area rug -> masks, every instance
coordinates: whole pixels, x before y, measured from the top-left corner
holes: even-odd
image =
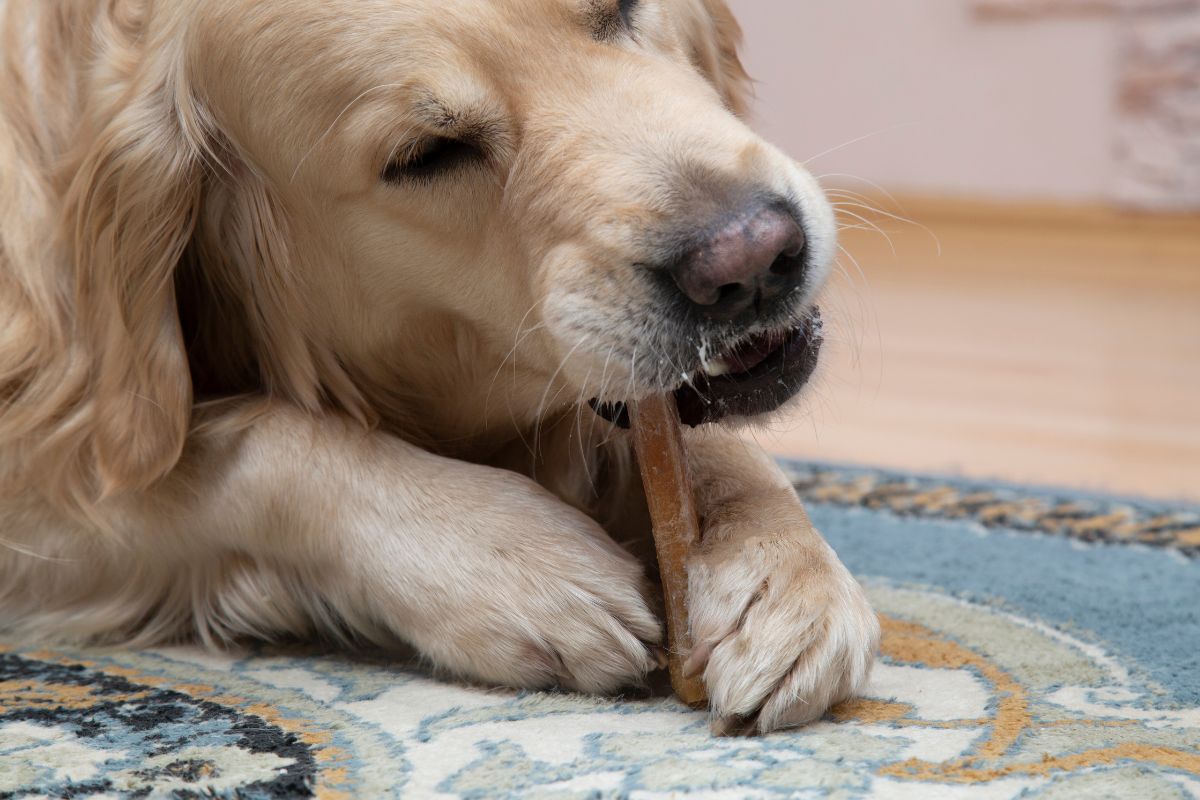
[[[214,655],[187,648],[132,652],[31,649],[13,641],[0,648],[0,797],[477,798],[865,798],[1200,798],[1200,516],[1194,508],[900,476],[873,471],[793,464],[788,467],[818,526],[868,588],[885,629],[881,659],[865,697],[835,709],[821,722],[801,730],[754,739],[713,739],[703,716],[665,697],[590,699],[568,694],[491,691],[433,680],[418,668],[322,653],[270,650]]]

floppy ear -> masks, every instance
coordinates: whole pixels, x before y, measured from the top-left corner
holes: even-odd
[[[90,141],[68,190],[66,209],[76,280],[76,325],[92,367],[89,391],[91,452],[102,493],[146,487],[169,471],[179,458],[189,426],[193,391],[175,298],[174,273],[191,237],[200,201],[203,172],[202,150],[184,128],[189,115],[180,109],[173,80],[162,80],[132,91],[130,97]]]
[[[725,0],[688,0],[692,10],[686,22],[693,60],[719,91],[728,107],[740,117],[746,114],[753,96],[751,79],[741,62],[738,51],[743,39],[742,29]]]

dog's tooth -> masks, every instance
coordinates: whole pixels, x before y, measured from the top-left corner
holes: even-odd
[[[730,364],[724,358],[719,358],[711,361],[706,359],[703,363],[703,371],[710,377],[718,377],[729,373],[731,370]]]

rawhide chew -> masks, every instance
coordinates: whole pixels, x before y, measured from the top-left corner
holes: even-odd
[[[635,448],[648,504],[664,596],[667,627],[669,669],[672,687],[681,700],[691,706],[704,705],[707,700],[704,684],[699,677],[685,677],[683,667],[684,661],[693,648],[689,630],[687,597],[688,580],[686,565],[689,554],[698,545],[701,533],[689,477],[678,409],[673,394],[650,397],[631,408],[631,425]]]

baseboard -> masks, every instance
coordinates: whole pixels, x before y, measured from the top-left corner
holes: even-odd
[[[1093,229],[1098,232],[1128,234],[1137,233],[1176,237],[1193,237],[1200,247],[1200,213],[1163,213],[1132,209],[1124,209],[1096,204],[998,200],[902,193],[887,195],[877,192],[862,192],[852,188],[867,204],[880,211],[879,218],[894,215],[922,223],[947,222],[985,226],[1024,227],[1028,228],[1051,227],[1059,229]],[[862,209],[850,209],[858,213]],[[836,192],[839,187],[830,187]]]

